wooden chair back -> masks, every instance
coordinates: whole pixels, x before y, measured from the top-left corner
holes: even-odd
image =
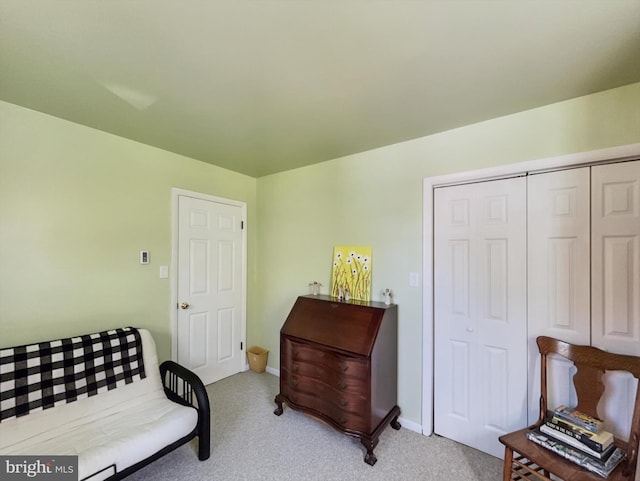
[[[591,346],[583,346],[575,345],[545,336],[541,336],[536,339],[541,356],[541,383],[540,416],[537,425],[542,424],[548,414],[549,409],[547,397],[547,364],[549,355],[559,355],[573,362],[577,370],[573,379],[578,401],[576,409],[589,415],[598,418],[597,407],[605,389],[602,379],[605,371],[628,371],[636,380],[640,380],[640,357],[610,353]],[[631,479],[635,476],[640,436],[640,382],[637,387],[629,437],[627,441],[617,439],[617,444],[625,450],[627,455],[623,469],[623,473]]]

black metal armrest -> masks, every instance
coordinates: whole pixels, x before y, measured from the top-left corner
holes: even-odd
[[[197,434],[199,439],[198,458],[202,461],[208,459],[210,455],[210,407],[208,395],[204,385],[198,376],[188,369],[175,362],[169,360],[163,362],[160,366],[160,373],[165,393],[170,400],[183,405],[196,407],[198,414],[198,419]],[[194,394],[196,399],[196,404],[194,405],[193,400]]]

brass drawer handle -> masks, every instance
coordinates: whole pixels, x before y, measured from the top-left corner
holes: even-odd
[[[347,386],[348,385],[341,380],[339,380],[337,384],[337,386],[341,389],[345,389]]]
[[[342,364],[341,366],[340,364],[339,370],[342,372],[347,372],[347,371],[349,367],[347,364]]]

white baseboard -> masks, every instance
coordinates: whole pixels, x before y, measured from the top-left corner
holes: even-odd
[[[280,377],[280,374],[279,370],[268,366],[266,366],[266,372],[273,375],[277,377]],[[250,367],[248,363],[246,363],[243,371],[241,372],[244,372],[250,370]]]
[[[404,428],[417,433],[422,434],[422,426],[419,424],[402,417],[399,417],[398,420],[402,426],[402,428]]]
[[[265,371],[277,377],[280,377],[280,373],[279,369],[274,368],[267,366]]]

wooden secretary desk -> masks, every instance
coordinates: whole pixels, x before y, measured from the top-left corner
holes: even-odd
[[[274,413],[281,416],[284,403],[315,418],[350,436],[358,438],[366,449],[365,462],[373,466],[377,460],[373,452],[381,433],[389,423],[396,430],[401,427],[397,419],[401,412],[397,404],[397,305],[387,305],[377,302],[351,301],[343,302],[328,296],[311,295],[298,297],[280,332],[280,391],[275,398],[277,407]]]

